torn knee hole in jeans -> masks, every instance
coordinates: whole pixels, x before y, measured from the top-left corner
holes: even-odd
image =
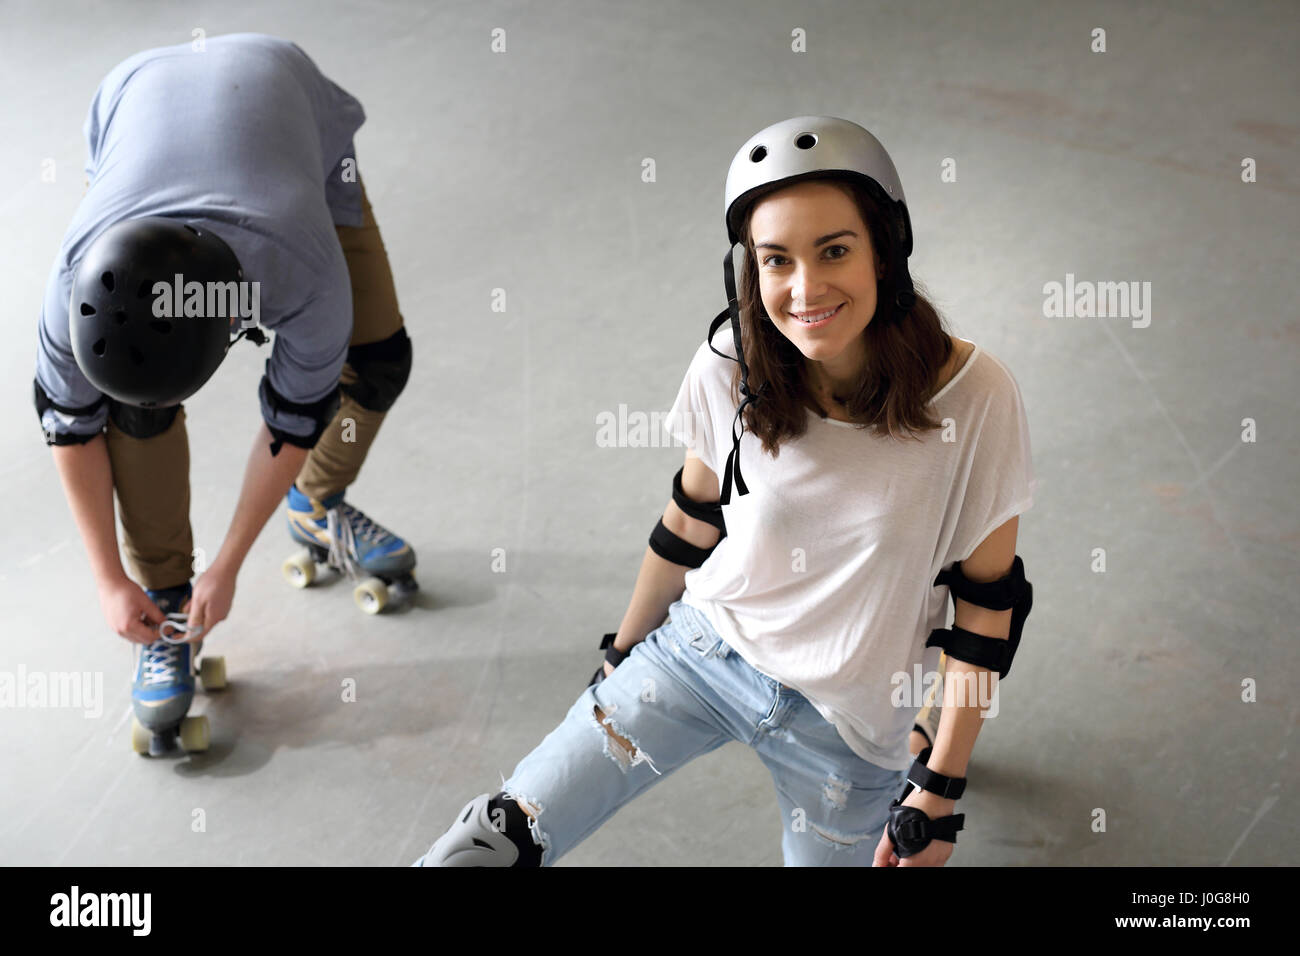
[[[550,850],[550,840],[540,827],[538,818],[544,809],[543,805],[519,793],[514,792],[506,786],[506,781],[503,774],[501,788],[502,798],[512,800],[525,805],[521,807],[527,817],[530,834],[534,843],[542,848],[544,854]]]
[[[849,781],[833,773],[828,776],[823,786],[822,793],[824,802],[834,809],[841,810],[845,809],[851,786]]]
[[[598,704],[593,707],[593,721],[597,727],[605,732],[604,751],[620,768],[625,773],[640,763],[647,763],[656,774],[660,774],[649,755],[644,752],[634,741],[627,737],[625,731],[614,723],[611,716],[618,707],[612,704],[607,714]]]

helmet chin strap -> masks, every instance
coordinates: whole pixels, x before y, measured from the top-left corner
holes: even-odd
[[[893,290],[892,303],[895,309],[892,320],[899,323],[909,315],[916,302],[916,297],[909,270],[904,266],[895,266],[892,271],[890,285]]]
[[[244,329],[230,341],[228,348],[233,346],[242,338],[246,337],[252,342],[259,346],[264,345],[268,340],[267,335],[258,327],[254,326],[249,328]]]
[[[765,382],[757,392],[751,392],[748,382],[749,373],[741,341],[739,308],[736,293],[733,259],[734,247],[728,249],[724,257],[724,276],[727,293],[728,304],[711,323],[709,331],[709,348],[718,355],[738,362],[741,370],[741,381],[740,388],[742,399],[732,424],[733,446],[727,460],[720,500],[721,505],[730,503],[733,476],[738,495],[749,494],[741,472],[739,450],[745,427],[743,414],[746,407],[760,399],[768,392],[769,384]],[[729,319],[731,323],[736,354],[734,359],[712,347],[712,337],[721,324]],[[739,434],[735,429],[739,422]]]

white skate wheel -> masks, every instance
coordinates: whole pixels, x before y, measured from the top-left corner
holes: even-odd
[[[387,605],[389,596],[387,587],[381,579],[373,577],[365,580],[358,584],[354,590],[354,600],[361,610],[368,614],[378,614]]]
[[[194,717],[186,717],[181,721],[180,730],[180,740],[182,748],[188,753],[207,751],[210,741],[210,729],[208,720],[206,716],[201,715]]]
[[[199,668],[199,679],[205,692],[223,689],[227,684],[224,658],[219,656],[213,657],[200,657]]]
[[[293,586],[301,589],[309,586],[314,582],[316,575],[316,565],[309,551],[304,549],[286,560],[282,566],[282,571],[286,579]]]
[[[137,718],[132,716],[131,738],[132,748],[137,754],[145,755],[149,755],[149,746],[152,735],[149,730],[142,725]]]

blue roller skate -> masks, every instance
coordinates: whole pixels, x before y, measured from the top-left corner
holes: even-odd
[[[412,573],[416,563],[415,553],[407,543],[343,501],[344,493],[339,492],[323,500],[314,499],[301,492],[295,483],[287,494],[288,524],[291,537],[304,546],[304,550],[286,560],[282,568],[286,579],[297,588],[309,587],[315,579],[318,564],[325,564],[355,581],[354,600],[365,613],[378,614],[392,599],[405,600],[419,588]]]
[[[145,591],[167,618],[159,627],[159,639],[148,645],[141,645],[134,674],[132,693],[132,745],[137,754],[159,756],[175,753],[178,744],[185,752],[200,752],[208,749],[210,730],[207,716],[187,717],[195,689],[195,676],[199,678],[204,690],[215,690],[226,686],[224,658],[204,657],[200,662],[201,642],[185,643],[188,615],[178,610],[193,593],[189,582],[179,587]]]

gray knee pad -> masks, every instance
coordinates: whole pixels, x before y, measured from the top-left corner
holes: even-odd
[[[177,405],[157,408],[146,408],[129,405],[109,400],[109,415],[114,424],[125,434],[138,439],[148,439],[164,432],[170,428],[181,406]]]
[[[496,830],[491,817],[491,795],[484,793],[471,800],[463,809],[453,824],[414,865],[428,867],[510,867],[516,865],[521,855],[518,847],[509,833]],[[526,832],[513,835],[531,841],[531,834]],[[499,811],[497,816],[509,830],[504,813]]]
[[[343,390],[364,408],[386,413],[406,386],[412,364],[411,342],[403,326],[393,335],[381,342],[349,347],[346,359],[358,376],[355,383],[343,386]]]

